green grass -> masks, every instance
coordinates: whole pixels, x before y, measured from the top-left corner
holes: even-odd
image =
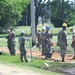
[[[33,71],[36,72],[43,73],[40,75],[61,75],[63,74],[54,73],[57,72],[61,72],[67,69],[67,68],[74,67],[75,65],[75,64],[66,63],[56,62],[47,62],[47,60],[43,60],[39,59],[33,57],[33,62],[30,61],[27,63],[24,62],[23,64],[20,60],[20,59],[19,55],[13,56],[11,56],[7,53],[2,53],[4,54],[0,56],[0,63],[2,63],[6,64],[10,66],[14,66],[22,68],[28,70],[28,69]],[[50,66],[48,67],[46,67],[44,63],[46,63]],[[29,56],[28,58],[30,58]],[[51,73],[51,71],[52,71],[52,72]]]
[[[33,57],[33,62],[29,61],[28,63],[24,63],[20,62],[20,60],[19,55],[13,56],[11,56],[7,53],[3,53],[0,57],[0,63],[2,63],[6,64],[10,66],[15,66],[25,69],[29,70],[28,69],[33,71],[36,72],[36,71],[40,73],[42,74],[40,75],[47,75],[45,74],[50,75],[62,75],[54,72],[53,72],[45,70],[45,67],[44,62],[46,62],[46,60],[40,60],[36,58]]]

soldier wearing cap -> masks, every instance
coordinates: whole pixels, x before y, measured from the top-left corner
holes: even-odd
[[[11,27],[9,31],[8,29],[8,33],[7,31],[8,34],[6,38],[7,38],[8,48],[11,56],[12,54],[14,57],[15,53],[15,33],[13,27]]]
[[[65,23],[62,24],[62,29],[58,34],[58,43],[60,47],[61,52],[62,62],[64,62],[65,54],[67,46],[67,34],[66,30],[67,24]]]
[[[25,60],[26,62],[28,62],[26,55],[25,40],[29,40],[25,38],[24,34],[25,35],[25,32],[23,31],[20,33],[20,36],[18,40],[19,41],[19,49],[20,49],[20,60],[21,60],[21,62],[23,62],[23,60]],[[24,58],[24,59],[23,59]]]
[[[11,46],[11,34],[9,29],[7,32],[6,40],[7,38],[7,44],[10,54],[11,55],[12,55]]]
[[[72,59],[75,59],[75,35],[73,35],[73,38],[71,46],[72,47],[74,51],[74,55]]]
[[[72,26],[70,29],[70,30],[72,33],[72,40],[71,47],[73,48],[74,52],[74,53],[73,59],[75,59],[75,32]]]
[[[43,25],[42,30],[40,36],[42,47],[42,55],[44,55],[44,34],[46,29]]]
[[[15,37],[15,33],[13,27],[11,27],[10,30],[10,35],[11,39],[10,37],[11,41],[11,55],[15,55],[15,50],[16,52],[15,47],[15,42],[16,44]]]
[[[46,32],[44,34],[44,54],[46,57],[46,54],[50,53],[51,45],[52,34],[53,33],[49,32],[50,28],[50,26],[46,26]]]
[[[38,31],[36,35],[37,37],[37,43],[38,41],[37,48],[38,46],[40,50],[41,48],[41,41],[40,37],[41,31],[39,28]]]

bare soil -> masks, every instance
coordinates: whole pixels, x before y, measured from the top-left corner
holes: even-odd
[[[66,54],[65,58],[65,62],[63,63],[75,63],[75,59],[71,59],[73,58],[73,54]],[[46,57],[41,55],[41,51],[36,51],[32,50],[32,56],[42,59],[43,59],[45,58]],[[57,59],[61,60],[61,57],[59,52],[57,51],[58,52],[54,52],[51,59],[52,59],[56,60]],[[7,52],[8,54],[9,51],[7,47],[0,47],[0,50],[3,52]],[[17,48],[16,50],[16,54],[20,54],[19,50]],[[29,49],[27,52],[28,57],[29,56],[31,55]],[[53,61],[54,60],[52,60],[52,61]]]

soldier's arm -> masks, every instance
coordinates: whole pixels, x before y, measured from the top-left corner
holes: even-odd
[[[43,34],[40,34],[40,39],[44,39],[45,38],[41,35]]]
[[[30,38],[25,38],[26,41],[29,41]]]
[[[53,38],[52,31],[51,31],[50,35],[51,39]]]

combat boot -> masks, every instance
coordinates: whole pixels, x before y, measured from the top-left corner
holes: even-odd
[[[64,57],[62,57],[62,62],[64,62]]]
[[[22,62],[23,62],[22,58],[21,61]]]
[[[25,61],[28,62],[27,58]]]
[[[71,59],[75,59],[75,55],[74,57]]]

